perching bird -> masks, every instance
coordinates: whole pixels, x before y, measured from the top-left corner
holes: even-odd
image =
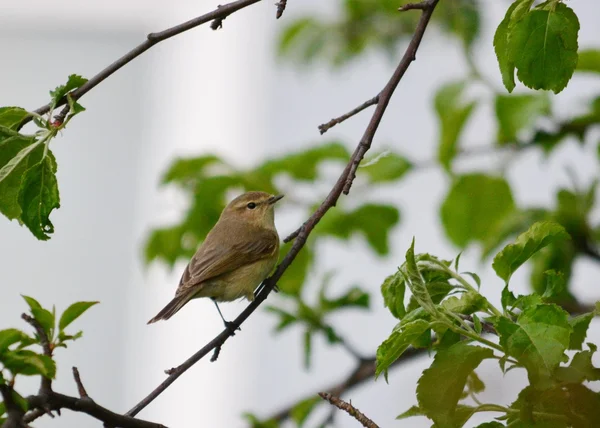
[[[170,318],[193,298],[210,297],[215,304],[227,328],[230,324],[223,318],[217,302],[231,301],[244,297],[249,300],[254,300],[254,292],[258,285],[270,274],[278,260],[279,250],[279,237],[274,224],[274,204],[281,199],[283,195],[276,196],[263,192],[254,191],[242,194],[228,204],[215,225],[190,261],[181,278],[175,296],[148,324],[164,319]]]

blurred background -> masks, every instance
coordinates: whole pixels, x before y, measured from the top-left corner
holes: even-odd
[[[15,222],[0,221],[2,286],[9,291],[0,303],[0,326],[24,328],[19,315],[27,309],[19,294],[31,295],[47,306],[55,304],[59,310],[78,300],[100,300],[78,323],[85,336],[58,353],[57,391],[76,395],[69,367],[78,366],[89,394],[99,403],[117,412],[126,412],[165,378],[164,370],[180,364],[223,329],[211,301],[194,301],[168,322],[147,326],[146,322],[171,299],[186,261],[184,257],[202,236],[194,236],[172,250],[148,238],[153,230],[179,224],[192,206],[220,211],[219,205],[255,181],[235,181],[220,192],[217,200],[190,202],[190,189],[180,183],[160,186],[161,179],[176,159],[214,154],[220,159],[215,166],[232,171],[252,171],[267,160],[316,147],[355,147],[372,113],[368,110],[320,136],[317,126],[373,97],[390,78],[419,14],[403,15],[401,30],[389,31],[392,43],[369,42],[341,53],[314,27],[306,27],[315,37],[313,54],[302,39],[281,45],[282,32],[302,17],[313,16],[324,22],[337,22],[348,16],[347,1],[290,0],[283,17],[276,21],[273,2],[262,2],[227,18],[218,32],[204,26],[161,43],[116,73],[80,101],[87,108],[52,145],[57,158],[62,207],[51,216],[57,231],[50,241],[40,243]],[[342,295],[355,285],[370,294],[370,310],[346,309],[327,318],[336,331],[364,356],[372,356],[397,322],[384,307],[379,286],[398,267],[414,235],[418,252],[428,252],[450,260],[461,250],[447,236],[438,211],[452,181],[436,161],[440,127],[433,105],[436,92],[445,83],[466,78],[472,71],[460,37],[450,37],[442,24],[429,27],[416,60],[399,86],[375,138],[371,157],[389,150],[409,158],[415,167],[403,180],[372,184],[362,175],[338,209],[350,211],[367,203],[399,209],[384,221],[377,215],[357,219],[365,223],[386,223],[383,230],[332,231],[311,244],[314,265],[307,263],[302,299],[313,304],[326,276],[332,274],[327,293]],[[200,361],[138,416],[174,427],[247,427],[244,411],[263,419],[320,389],[346,378],[356,362],[342,347],[329,345],[323,335],[314,335],[310,368],[305,368],[304,329],[300,323],[275,336],[278,317],[261,308],[242,326],[242,331],[226,343],[217,362]],[[175,0],[167,4],[153,0],[82,2],[30,0],[2,5],[0,39],[6,48],[0,74],[2,104],[34,109],[48,102],[48,91],[74,73],[90,77],[139,43],[149,34],[212,10],[215,2]],[[508,6],[508,1],[477,1],[481,27],[468,52],[485,83],[470,85],[465,95],[480,102],[460,138],[463,149],[484,152],[456,161],[456,171],[501,172],[511,185],[516,206],[554,207],[556,190],[576,182],[586,189],[598,174],[597,132],[588,133],[582,146],[571,136],[547,156],[541,151],[484,150],[498,140],[492,98],[503,89],[492,44],[493,35]],[[425,418],[395,421],[396,416],[416,403],[415,384],[430,358],[425,357],[392,370],[389,381],[368,382],[344,396],[382,426],[430,427]],[[268,182],[287,195],[275,219],[282,238],[297,228],[326,194],[344,166],[335,153],[317,165],[318,179],[298,180],[291,174],[269,177]],[[600,92],[600,78],[580,73],[552,102],[553,118],[566,119],[585,110],[590,95]],[[489,387],[482,397],[508,405],[525,383],[525,374],[513,370],[504,377],[484,363],[478,372]],[[574,261],[570,290],[581,302],[598,300],[598,263],[582,256]],[[483,293],[497,304],[503,283],[481,259],[481,245],[468,245],[461,259],[462,269],[480,273]],[[600,10],[593,0],[579,0],[571,3],[580,20],[579,46],[595,46],[600,37]],[[40,418],[35,427],[96,426],[97,422],[66,410],[60,418]],[[518,292],[529,290],[529,269],[522,269],[511,283]],[[269,296],[268,304],[289,311],[295,303],[281,294]],[[306,420],[306,426],[318,426],[330,409],[322,405]],[[227,319],[233,319],[247,303],[220,305]],[[335,426],[355,425],[346,414],[336,414]],[[38,383],[24,381],[21,389],[35,392]],[[485,414],[471,420],[469,427],[489,418]],[[596,322],[590,340],[600,340]],[[388,31],[383,20],[377,28]]]

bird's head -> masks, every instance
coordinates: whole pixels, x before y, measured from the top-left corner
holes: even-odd
[[[274,228],[274,206],[276,202],[283,198],[283,195],[273,195],[265,192],[257,191],[251,191],[238,196],[227,205],[222,214],[222,218],[237,219],[261,227],[270,228]]]

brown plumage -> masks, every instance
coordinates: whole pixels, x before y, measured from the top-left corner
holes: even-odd
[[[224,209],[219,219],[185,269],[174,297],[148,324],[162,319],[166,320],[170,318],[192,299],[202,297],[209,297],[216,302],[231,301],[244,297],[253,301],[255,288],[266,278],[273,269],[278,259],[279,247],[279,238],[274,223],[274,204],[284,196],[274,196],[264,192],[248,192],[236,198]]]

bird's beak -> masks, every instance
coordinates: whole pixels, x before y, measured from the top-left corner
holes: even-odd
[[[278,201],[284,197],[284,195],[275,195],[277,196],[273,196],[268,199],[267,202],[270,205],[274,204]]]

